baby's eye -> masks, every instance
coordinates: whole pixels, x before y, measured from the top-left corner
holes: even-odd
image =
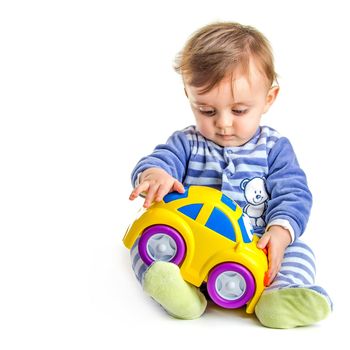
[[[234,114],[238,116],[243,115],[247,112],[247,109],[233,109],[232,111]]]
[[[200,107],[199,109],[200,113],[206,116],[210,116],[210,117],[215,115],[216,113],[215,109],[210,109],[202,108]]]

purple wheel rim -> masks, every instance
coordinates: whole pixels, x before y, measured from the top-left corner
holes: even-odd
[[[156,225],[147,228],[142,234],[139,240],[138,247],[139,253],[141,258],[147,265],[151,265],[154,261],[158,260],[153,258],[149,252],[149,243],[154,237],[158,235],[162,235],[167,236],[171,238],[175,244],[175,249],[176,251],[173,257],[169,260],[162,260],[171,262],[177,265],[181,264],[185,256],[186,248],[185,243],[181,235],[174,229],[168,226],[164,225]]]
[[[255,281],[253,276],[249,270],[243,266],[236,263],[229,262],[227,263],[223,263],[215,267],[210,271],[207,283],[207,287],[208,293],[212,300],[218,305],[224,308],[233,309],[241,307],[247,303],[251,299],[254,294],[255,290]],[[245,283],[244,290],[241,295],[236,298],[228,298],[223,295],[217,288],[218,282],[220,282],[220,278],[225,275],[225,273],[236,275],[238,279]],[[226,278],[227,283],[231,282]]]

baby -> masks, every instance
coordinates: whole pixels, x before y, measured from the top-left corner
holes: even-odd
[[[332,310],[332,302],[324,289],[314,284],[315,276],[315,262],[312,250],[299,239],[305,229],[309,217],[312,201],[305,174],[301,169],[289,140],[270,127],[260,125],[262,115],[267,112],[279,93],[271,48],[266,38],[254,28],[235,23],[216,23],[201,28],[190,38],[177,58],[175,69],[182,77],[186,94],[195,118],[195,125],[173,133],[165,144],[158,145],[152,153],[139,161],[132,173],[133,190],[129,198],[133,200],[141,194],[145,197],[144,207],[149,207],[153,201],[161,201],[166,194],[172,191],[184,193],[184,185],[203,185],[217,188],[238,203],[250,218],[256,234],[260,236],[258,247],[268,251],[268,285],[255,308],[255,315],[264,326],[275,328],[289,328],[313,324],[327,317]],[[148,267],[140,260],[136,243],[131,251],[134,271],[145,291],[161,304],[168,313],[177,318],[192,319],[200,316],[206,308],[206,299],[199,289],[184,281],[177,266],[168,262],[157,262]]]

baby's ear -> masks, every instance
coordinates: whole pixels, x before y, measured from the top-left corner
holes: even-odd
[[[270,88],[266,97],[265,107],[264,108],[263,113],[266,113],[269,109],[276,99],[279,92],[279,86],[274,86]]]

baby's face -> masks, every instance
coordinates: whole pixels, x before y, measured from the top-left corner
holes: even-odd
[[[252,63],[250,67],[249,77],[238,72],[233,75],[233,79],[229,76],[223,79],[220,83],[207,93],[203,94],[198,93],[202,89],[187,85],[185,87],[192,109],[194,113],[198,130],[203,136],[221,146],[226,147],[230,147],[241,146],[250,140],[255,134],[260,123],[261,116],[267,111],[276,98],[278,91],[278,87],[271,88],[267,86],[267,80]]]

